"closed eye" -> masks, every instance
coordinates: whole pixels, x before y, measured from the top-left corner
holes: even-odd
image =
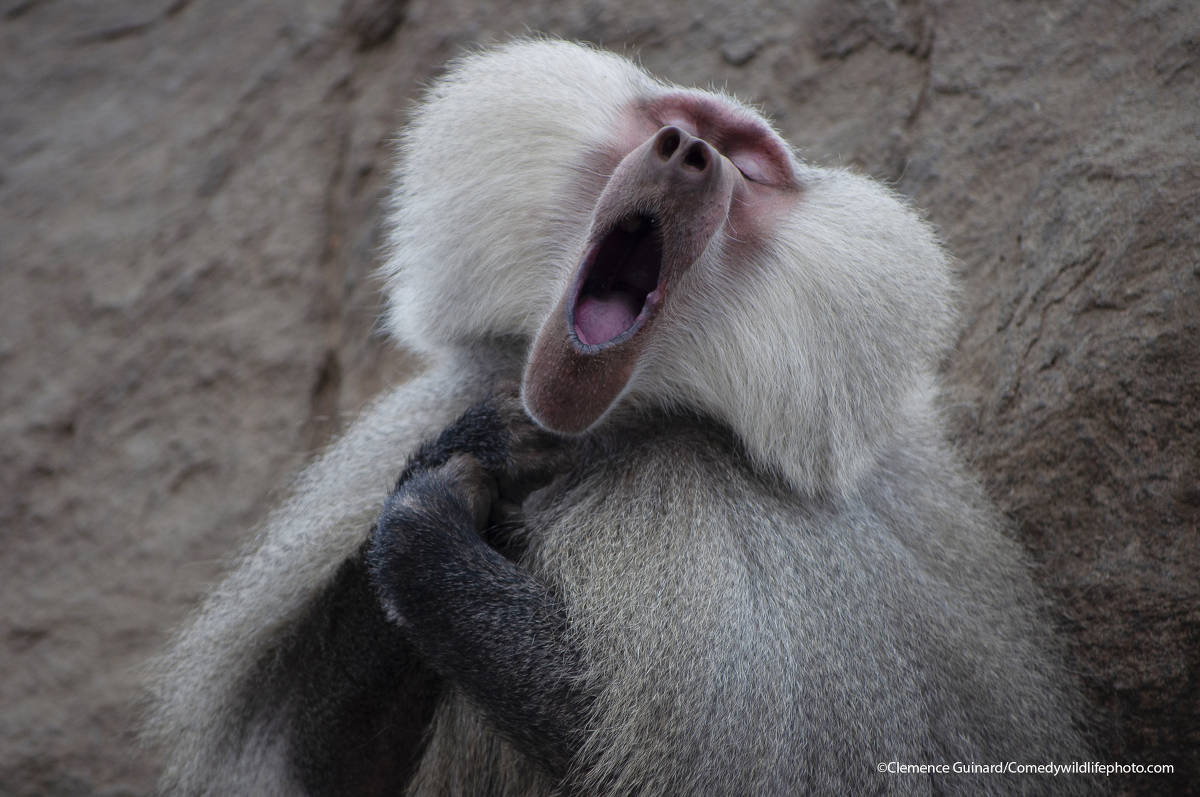
[[[746,152],[738,152],[728,157],[742,175],[751,182],[767,184],[771,182],[768,171],[764,163],[752,153]]]

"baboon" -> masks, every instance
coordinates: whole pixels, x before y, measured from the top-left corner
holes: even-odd
[[[1073,688],[1020,551],[945,439],[939,408],[939,366],[956,332],[951,264],[931,229],[891,191],[860,175],[805,163],[757,112],[729,96],[664,84],[621,56],[561,41],[524,40],[462,57],[433,85],[404,132],[385,269],[391,332],[430,363],[425,373],[385,394],[298,480],[292,496],[270,516],[253,546],[159,662],[152,734],[170,750],[162,788],[173,794],[637,794],[1084,793],[1096,785],[1070,776],[888,774],[879,765],[1074,761],[1087,757]]]

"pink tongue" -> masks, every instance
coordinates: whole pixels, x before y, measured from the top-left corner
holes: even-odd
[[[576,334],[583,343],[590,345],[602,344],[611,340],[627,330],[633,325],[641,308],[637,306],[635,297],[631,293],[614,291],[591,294],[581,297],[575,311],[575,320]]]

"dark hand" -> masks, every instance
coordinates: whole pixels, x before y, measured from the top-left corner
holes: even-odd
[[[573,466],[575,454],[574,441],[541,429],[527,415],[515,390],[509,388],[467,411],[436,438],[424,444],[412,458],[400,478],[388,504],[398,501],[409,506],[419,506],[422,496],[417,494],[429,486],[425,479],[413,485],[413,476],[433,472],[442,486],[454,484],[470,508],[476,530],[481,532],[491,526],[512,522],[519,514],[519,508],[527,496]]]

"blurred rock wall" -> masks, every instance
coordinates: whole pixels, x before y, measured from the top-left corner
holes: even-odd
[[[954,434],[1034,558],[1097,714],[1105,758],[1177,765],[1177,776],[1113,778],[1124,794],[1200,793],[1200,104],[1200,14],[1194,2],[769,0],[636,3],[631,0],[375,0],[268,2],[4,0],[0,5],[0,606],[0,795],[145,795],[156,761],[134,745],[139,667],[211,583],[290,476],[376,391],[417,367],[376,332],[375,256],[393,134],[422,83],[463,46],[537,30],[638,53],[650,71],[683,83],[723,86],[761,105],[808,160],[849,165],[889,182],[924,208],[962,264],[966,326],[951,364]]]

